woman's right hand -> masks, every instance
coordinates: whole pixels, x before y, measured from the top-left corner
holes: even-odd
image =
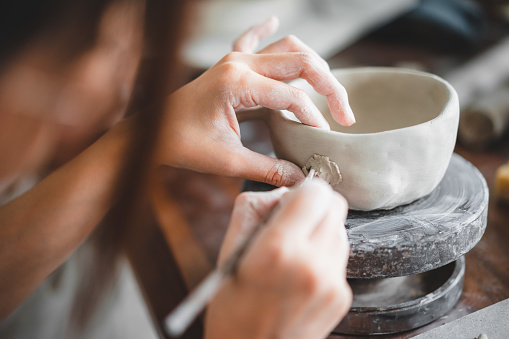
[[[218,261],[224,260],[240,241],[277,205],[275,212],[257,236],[244,256],[236,275],[228,280],[213,300],[208,309],[206,320],[206,338],[244,338],[325,338],[348,311],[352,301],[352,292],[346,281],[346,270],[349,248],[344,222],[347,214],[347,201],[321,180],[313,180],[294,189],[281,188],[267,193],[243,193],[236,201],[230,225]]]

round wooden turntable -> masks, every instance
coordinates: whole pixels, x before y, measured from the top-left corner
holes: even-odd
[[[351,249],[347,272],[349,278],[383,278],[416,274],[437,268],[454,261],[472,249],[482,237],[487,223],[488,188],[483,176],[474,166],[457,154],[453,154],[450,164],[440,184],[428,195],[412,203],[389,210],[363,212],[350,210],[346,223]]]
[[[363,211],[350,211],[346,223],[351,249],[347,273],[354,295],[352,309],[333,332],[360,335],[393,333],[409,330],[426,324],[444,315],[454,306],[462,292],[465,262],[463,256],[475,246],[481,238],[486,228],[489,192],[485,179],[474,166],[457,154],[453,154],[448,168],[440,184],[428,195],[412,203],[389,210]],[[244,190],[256,191],[269,190],[272,186],[246,180]]]

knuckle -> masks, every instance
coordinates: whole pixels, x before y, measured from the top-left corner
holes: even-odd
[[[294,47],[298,47],[301,43],[300,39],[298,39],[295,35],[291,34],[284,38],[284,43],[288,46]]]
[[[253,206],[255,203],[255,193],[251,192],[242,192],[235,200],[235,206],[238,207],[246,207]]]
[[[231,52],[220,61],[216,66],[219,72],[218,79],[222,79],[224,81],[231,81],[238,78],[239,74],[243,73],[247,69],[247,65],[242,62],[235,56],[229,56],[237,52]]]
[[[346,207],[348,206],[348,202],[344,196],[336,191],[333,191],[334,197],[334,198],[339,205]]]
[[[345,88],[342,84],[338,83],[337,82],[336,90],[339,97],[343,98],[347,98],[348,96],[348,94]]]
[[[301,89],[295,88],[296,89],[292,89],[292,95],[295,101],[301,103],[307,103],[310,101],[309,97],[305,91]]]
[[[343,317],[349,311],[352,301],[352,296],[353,296],[350,286],[345,282],[339,282],[335,281],[335,284],[331,283],[327,286],[327,288],[321,295],[321,299],[325,305],[332,310],[339,317]]]
[[[287,264],[287,253],[285,249],[284,242],[284,235],[279,232],[272,232],[270,240],[266,244],[264,251],[265,258],[270,265],[270,266],[283,267]]]
[[[302,69],[309,74],[317,73],[321,73],[327,70],[328,72],[328,66],[324,67],[327,63],[324,61],[318,56],[312,53],[308,52],[301,52],[300,55],[300,60]]]
[[[230,52],[224,56],[221,60],[221,63],[227,63],[237,61],[239,57],[240,52],[232,51],[234,52]]]
[[[239,63],[233,61],[229,61],[222,64],[221,64],[220,68],[221,72],[221,76],[218,78],[224,80],[222,81],[226,81],[230,80],[233,76],[237,75],[241,71],[241,67]]]
[[[306,52],[301,52],[300,55],[301,61],[303,65],[303,67],[307,68],[312,64],[318,63],[316,62],[318,61],[317,57],[310,53]]]
[[[322,288],[322,281],[314,268],[310,265],[303,265],[299,267],[300,277],[300,287],[304,294],[313,295],[317,295]]]
[[[343,293],[342,292],[339,287],[333,286],[330,287],[324,294],[324,299],[327,304],[331,305],[335,305],[339,303],[342,298]]]
[[[349,286],[346,282],[337,282],[335,279],[334,283],[330,283],[330,287],[326,293],[327,299],[333,303],[348,304],[352,296],[352,292]]]
[[[246,81],[247,77],[246,75],[247,65],[238,61],[228,61],[219,63],[214,66],[215,70],[212,81],[210,82],[208,90],[214,93],[218,93],[218,98],[224,105],[224,100],[233,100],[232,96],[234,92],[234,88],[243,89],[246,87]]]

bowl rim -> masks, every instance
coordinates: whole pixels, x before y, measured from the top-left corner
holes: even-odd
[[[451,111],[449,115],[453,114],[452,110],[444,108],[455,102],[458,103],[457,93],[450,83],[444,79],[434,74],[422,71],[398,67],[386,67],[371,66],[367,67],[337,68],[330,70],[334,75],[338,74],[353,73],[351,74],[362,73],[384,74],[388,73],[405,74],[432,79],[441,84],[448,90],[448,97],[442,108],[441,112],[433,119],[414,125],[377,132],[361,133],[347,133],[319,128],[307,125],[288,118],[281,110],[274,110],[276,114],[270,114],[268,119],[276,118],[291,126],[302,128],[304,130],[313,130],[315,133],[327,135],[340,135],[344,137],[354,138],[385,135],[390,135],[404,131],[410,131],[419,128],[424,125],[428,125],[445,119],[448,112]],[[291,85],[297,82],[302,82],[307,80],[300,78],[287,83]],[[459,116],[459,110],[454,114]]]

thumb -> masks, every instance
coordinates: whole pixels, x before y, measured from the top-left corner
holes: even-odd
[[[262,182],[276,186],[292,186],[304,179],[305,177],[301,169],[296,165],[288,161],[280,159],[276,159],[265,155],[260,154],[243,147],[243,150],[240,152],[238,162],[236,162],[236,167],[235,171],[237,176],[256,181]]]

